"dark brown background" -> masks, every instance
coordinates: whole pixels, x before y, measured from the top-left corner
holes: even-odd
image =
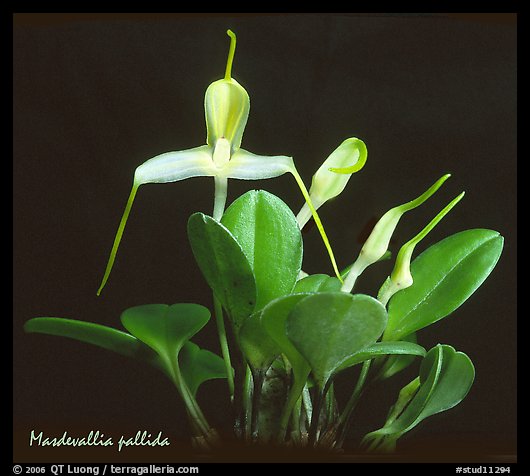
[[[195,211],[211,212],[213,181],[205,177],[163,186],[147,185],[139,191],[110,281],[100,298],[95,295],[137,165],[159,153],[202,145],[205,139],[203,100],[207,84],[223,76],[229,40],[224,31],[229,27],[239,35],[233,75],[249,92],[252,108],[242,147],[256,153],[293,155],[306,183],[325,157],[344,139],[353,135],[366,141],[370,156],[364,170],[353,177],[343,196],[322,208],[321,214],[341,266],[352,261],[359,249],[358,234],[370,219],[417,195],[446,171],[454,175],[427,204],[404,217],[397,230],[395,250],[425,225],[451,198],[466,189],[466,197],[416,251],[454,232],[473,227],[493,228],[505,236],[505,250],[495,272],[479,291],[452,316],[420,332],[420,343],[429,347],[439,342],[451,344],[471,356],[477,371],[475,385],[461,406],[424,422],[401,442],[403,453],[446,455],[514,455],[516,448],[516,17],[511,14],[387,14],[175,15],[17,14],[14,18],[14,224],[13,407],[14,461],[190,460],[183,409],[171,384],[149,367],[68,339],[23,334],[23,322],[34,316],[69,317],[119,327],[119,315],[125,308],[144,303],[196,302],[210,306],[210,294],[192,258],[185,232],[187,217]],[[161,431],[174,442],[170,448],[144,450],[27,448],[31,428],[58,437],[66,430],[75,437],[96,429],[114,438],[140,430]],[[379,427],[399,388],[414,376],[412,368],[384,387],[376,387],[361,405],[351,436],[352,446],[363,433]],[[230,182],[229,200],[251,188],[265,188],[283,198],[296,212],[303,202],[291,176],[263,182]],[[225,384],[216,381],[205,385],[199,396],[209,418],[219,426],[228,424]],[[305,235],[305,271],[332,272],[324,249],[315,230]],[[375,293],[393,264],[388,262],[370,268],[359,282],[359,292]],[[198,337],[198,343],[218,352],[213,321]],[[353,384],[353,375],[346,375],[338,386],[341,399]]]

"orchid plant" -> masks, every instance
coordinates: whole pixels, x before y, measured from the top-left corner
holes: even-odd
[[[230,45],[224,78],[210,84],[205,93],[206,144],[182,151],[162,153],[136,168],[132,187],[97,295],[101,293],[109,278],[137,190],[142,184],[174,182],[198,176],[214,177],[215,190],[212,216],[198,211],[189,217],[187,230],[191,250],[213,296],[213,308],[220,344],[220,356],[193,343],[191,339],[208,323],[212,312],[202,304],[148,304],[127,309],[120,316],[125,331],[90,322],[54,317],[36,317],[26,322],[25,331],[68,337],[150,363],[173,382],[186,409],[194,444],[203,449],[221,445],[219,434],[228,430],[212,428],[199,402],[198,391],[204,382],[214,379],[227,379],[227,397],[234,411],[234,426],[227,432],[247,443],[266,443],[338,450],[345,443],[357,404],[369,387],[396,376],[414,363],[420,364],[413,379],[403,386],[381,427],[361,437],[359,446],[369,451],[393,451],[399,438],[430,416],[449,409],[461,402],[472,387],[475,371],[469,356],[444,343],[427,350],[418,343],[420,330],[451,314],[474,293],[495,267],[503,248],[503,236],[489,229],[466,229],[432,245],[413,260],[414,249],[465,195],[462,191],[397,252],[392,272],[373,295],[354,293],[355,282],[368,267],[391,257],[390,240],[402,216],[427,201],[451,176],[446,173],[415,199],[389,209],[378,221],[353,263],[340,272],[317,209],[343,192],[352,174],[360,171],[368,160],[365,142],[355,137],[345,139],[327,158],[313,176],[308,192],[290,156],[260,156],[240,148],[250,108],[249,94],[231,75],[237,37],[229,29]],[[268,179],[292,173],[305,201],[297,216],[281,198],[263,190],[252,190],[235,199],[226,209],[228,179]],[[303,243],[301,230],[312,218],[316,224],[331,262],[333,275],[303,273]],[[334,380],[344,372],[357,377],[349,399],[344,401],[334,390]]]

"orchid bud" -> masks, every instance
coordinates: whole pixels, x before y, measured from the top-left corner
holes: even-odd
[[[313,176],[309,194],[314,207],[317,209],[327,201],[339,195],[345,188],[352,174],[362,169],[367,159],[367,150],[366,146],[362,140],[355,138],[350,138],[343,141],[327,158]],[[312,214],[310,208],[306,202],[297,216],[297,219],[300,229],[310,220]]]
[[[357,259],[345,279],[342,291],[349,292],[352,290],[357,278],[367,267],[381,259],[387,251],[391,238],[400,219],[404,213],[417,207],[423,203],[438,190],[443,183],[450,177],[450,174],[446,174],[439,179],[428,189],[423,194],[411,201],[393,208],[384,214],[375,226],[362,248]]]
[[[410,270],[411,258],[415,247],[445,216],[463,197],[466,192],[462,192],[437,214],[435,218],[419,233],[413,238],[403,245],[399,250],[394,268],[391,274],[387,279],[379,291],[378,296],[378,300],[385,306],[393,295],[399,291],[411,286],[413,283],[413,277]]]
[[[231,39],[225,75],[223,79],[213,82],[207,89],[205,95],[205,111],[207,130],[207,144],[214,148],[219,139],[226,139],[231,147],[231,154],[241,146],[242,138],[249,114],[250,104],[249,96],[245,89],[231,76],[231,72],[236,43],[236,35],[229,29],[227,33]]]

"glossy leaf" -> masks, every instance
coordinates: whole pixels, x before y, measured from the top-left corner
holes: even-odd
[[[168,363],[174,362],[182,346],[206,324],[210,317],[209,309],[197,304],[178,303],[173,305],[159,304],[151,304],[138,306],[127,309],[121,315],[122,324],[130,333],[153,349]]]
[[[463,400],[469,391],[474,380],[475,371],[472,362],[466,354],[457,351],[451,346],[439,344],[428,352],[421,365],[419,378],[420,384],[416,392],[408,394],[409,403],[399,405],[405,409],[397,416],[395,411],[390,414],[385,425],[381,429],[366,435],[365,440],[379,440],[387,438],[386,446],[392,450],[396,440],[429,416],[442,412],[454,407]]]
[[[210,217],[201,213],[194,213],[188,221],[188,236],[197,263],[209,286],[227,311],[235,328],[238,329],[244,320],[253,312],[256,302],[256,285],[252,269],[239,243],[227,228]]]
[[[426,350],[421,346],[415,343],[403,341],[399,341],[395,342],[377,342],[365,348],[348,358],[337,368],[336,372],[340,371],[370,359],[386,355],[417,356],[424,357],[426,354]]]
[[[31,319],[25,323],[24,330],[29,333],[38,333],[65,337],[94,345],[117,353],[126,356],[146,361],[159,368],[161,365],[157,354],[149,347],[135,337],[125,332],[113,328],[90,322],[63,318],[51,317],[41,317]]]
[[[233,235],[241,246],[251,266],[256,280],[257,298],[256,311],[260,309],[274,299],[290,293],[294,287],[301,268],[302,258],[302,237],[295,218],[289,207],[279,198],[265,191],[252,190],[246,193],[233,202],[226,210],[221,222]]]
[[[284,436],[291,413],[296,403],[301,396],[308,379],[311,369],[310,365],[293,344],[287,336],[286,322],[291,311],[300,301],[310,294],[291,294],[272,301],[261,311],[261,322],[263,327],[279,348],[290,364],[292,371],[292,380],[285,405],[280,419],[281,433],[281,439]]]
[[[269,303],[262,311],[260,316],[263,327],[274,341],[280,350],[287,358],[292,368],[295,381],[300,385],[300,393],[310,372],[310,366],[291,341],[287,336],[286,324],[289,314],[295,305],[310,294],[292,294],[277,299]]]
[[[393,354],[395,355],[390,355],[385,359],[380,368],[377,375],[377,379],[387,379],[400,372],[409,366],[414,360],[416,356],[410,355],[397,355]],[[416,333],[413,333],[408,336],[404,337],[401,341],[417,343]]]
[[[503,237],[494,231],[483,229],[471,229],[453,235],[430,247],[416,258],[411,265],[411,272],[414,279],[413,285],[394,295],[390,300],[388,309],[389,317],[388,325],[383,340],[398,340],[447,316],[465,302],[490,274],[499,258],[503,247]]]
[[[226,369],[224,361],[221,357],[205,349],[202,349],[197,345],[188,340],[181,349],[178,359],[182,375],[192,395],[195,397],[200,386],[205,382],[214,379],[227,378]]]
[[[252,369],[265,371],[269,368],[273,361],[281,352],[278,346],[263,327],[260,317],[259,311],[246,319],[241,328],[239,334],[239,344],[244,355]]]
[[[313,294],[300,301],[291,311],[286,324],[287,336],[308,362],[320,388],[323,389],[330,377],[345,360],[376,341],[381,335],[385,327],[387,319],[386,311],[379,301],[369,296],[360,294],[354,295],[347,293],[336,292]]]
[[[342,284],[336,277],[331,277],[325,274],[316,274],[307,276],[297,281],[293,291],[293,293],[329,292],[340,291]]]

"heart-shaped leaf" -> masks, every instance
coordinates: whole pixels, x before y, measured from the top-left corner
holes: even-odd
[[[364,441],[386,441],[383,445],[390,449],[394,447],[397,439],[416,426],[427,417],[447,410],[455,406],[463,400],[469,391],[474,380],[475,372],[472,362],[466,354],[457,351],[451,346],[439,344],[428,352],[421,365],[419,380],[419,388],[413,392],[407,394],[408,402],[399,402],[395,405],[405,409],[401,413],[391,412],[385,424],[381,429],[366,435]]]
[[[375,342],[381,336],[387,321],[387,315],[384,306],[377,300],[369,296],[360,294],[352,295],[348,293],[335,292],[313,294],[301,300],[291,311],[286,324],[287,336],[307,361],[320,388],[322,390],[331,376],[346,359]]]
[[[227,312],[236,330],[253,311],[256,303],[256,283],[250,264],[237,240],[227,228],[212,218],[201,213],[194,213],[188,221],[188,235],[194,256],[208,284]]]
[[[273,361],[281,352],[278,346],[263,327],[260,317],[260,311],[246,319],[241,328],[239,334],[239,344],[244,355],[253,371],[260,370],[265,371],[269,368]]]
[[[182,375],[192,395],[195,397],[200,386],[206,381],[214,379],[227,378],[226,369],[224,361],[221,357],[205,349],[202,349],[198,346],[190,341],[185,343],[180,352],[178,360]]]
[[[387,342],[377,342],[361,350],[345,360],[335,371],[338,372],[364,361],[378,357],[388,355],[400,355],[425,357],[426,351],[423,347],[415,343],[403,341],[391,342],[385,341]]]
[[[499,259],[503,246],[503,237],[494,231],[483,229],[471,229],[450,236],[430,247],[415,259],[411,265],[411,271],[414,281],[412,285],[391,297],[388,308],[389,318],[383,340],[398,340],[447,316],[465,302],[490,274]]]
[[[161,361],[156,353],[149,347],[135,337],[125,332],[113,328],[90,322],[63,318],[51,317],[40,317],[31,319],[25,323],[24,330],[29,333],[38,333],[66,337],[97,346],[117,353],[125,356],[134,358],[148,362],[158,368],[163,370]]]
[[[331,292],[340,291],[342,284],[336,277],[331,277],[325,274],[316,274],[307,276],[297,281],[292,293],[326,292]]]
[[[302,258],[302,237],[295,217],[289,207],[279,198],[265,191],[252,190],[246,193],[233,202],[224,213],[222,223],[233,235],[241,246],[253,270],[256,282],[257,296],[257,303],[255,309],[259,310],[269,302],[276,298],[290,293],[295,284],[301,268]]]
[[[172,365],[176,362],[177,357],[182,346],[206,324],[210,317],[209,309],[197,304],[179,303],[174,305],[158,304],[151,304],[138,306],[127,309],[121,315],[122,324],[130,333],[156,351],[165,362]]]

